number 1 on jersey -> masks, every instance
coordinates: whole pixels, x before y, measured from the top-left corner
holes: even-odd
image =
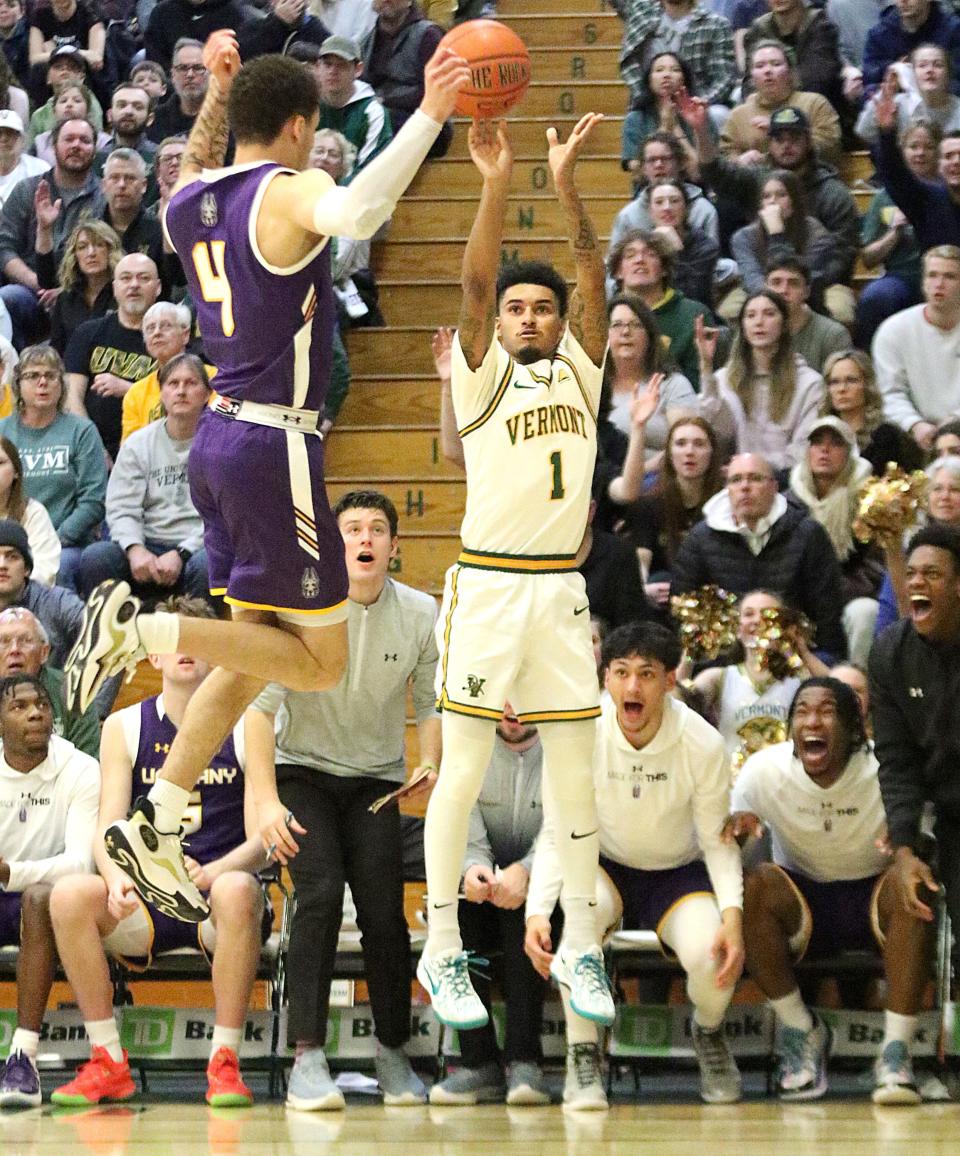
[[[563,498],[565,494],[562,477],[562,464],[561,451],[554,451],[550,456],[549,460],[552,467],[552,490],[550,494],[550,500],[559,500]]]
[[[225,337],[232,337],[235,327],[232,305],[232,292],[225,270],[225,242],[220,239],[210,242],[197,242],[192,248],[192,257],[200,284],[204,301],[221,304],[221,328]]]

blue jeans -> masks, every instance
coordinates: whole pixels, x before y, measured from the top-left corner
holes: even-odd
[[[168,587],[137,583],[133,580],[126,553],[115,541],[101,541],[84,548],[77,575],[77,586],[82,597],[86,598],[97,585],[106,580],[123,580],[129,582],[134,593],[153,602],[175,594],[185,594],[210,600],[208,582],[206,552],[202,549],[193,554],[186,563],[176,584]],[[175,544],[147,541],[144,547],[157,556],[176,548]]]
[[[869,351],[875,331],[883,321],[897,312],[920,303],[922,296],[918,286],[894,274],[888,274],[866,284],[860,296],[856,312],[856,346]]]
[[[25,286],[11,283],[0,287],[0,298],[9,314],[12,331],[12,342],[18,352],[27,346],[42,341],[46,334],[48,326],[36,293]]]

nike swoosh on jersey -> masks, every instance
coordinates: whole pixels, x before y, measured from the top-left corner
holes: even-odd
[[[583,613],[589,609],[589,603],[588,605],[573,609],[574,616],[578,616]]]
[[[534,390],[540,387],[536,385],[531,385],[523,384],[519,382],[514,382],[513,384],[514,388],[518,389],[529,390]]]

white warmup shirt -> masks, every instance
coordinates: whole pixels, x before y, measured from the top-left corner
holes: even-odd
[[[665,701],[663,721],[654,739],[639,751],[622,734],[612,699],[604,702],[598,725],[594,772],[601,855],[626,866],[646,870],[665,870],[703,858],[721,909],[742,906],[742,869],[739,847],[721,842],[720,834],[729,812],[730,772],[722,738],[711,725],[679,701],[669,696]],[[526,906],[527,916],[551,914],[561,889],[561,874],[551,810],[548,797],[543,828],[536,847]]]
[[[0,857],[10,865],[10,879],[4,890],[18,893],[33,883],[51,883],[68,874],[90,872],[93,868],[93,842],[98,820],[100,785],[100,771],[98,762],[59,736],[52,736],[47,759],[26,774],[13,770],[0,755]]]
[[[842,776],[831,786],[823,789],[813,782],[795,755],[792,740],[768,747],[748,758],[733,788],[732,810],[755,812],[770,829],[774,862],[818,882],[861,879],[880,874],[891,862],[875,845],[886,832],[886,823],[877,774],[877,759],[866,747],[852,755]]]

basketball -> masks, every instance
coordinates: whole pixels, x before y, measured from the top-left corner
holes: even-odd
[[[461,115],[481,119],[498,117],[515,105],[524,95],[530,80],[530,60],[527,48],[518,35],[501,23],[487,19],[475,19],[456,26],[445,35],[440,43],[466,59],[471,69],[471,82],[457,97],[456,109]]]

